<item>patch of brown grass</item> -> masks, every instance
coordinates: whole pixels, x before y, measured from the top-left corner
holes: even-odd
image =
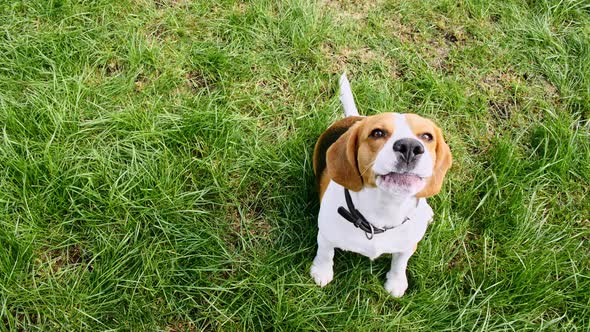
[[[360,66],[372,63],[380,62],[385,66],[392,77],[396,78],[400,76],[395,60],[368,47],[363,47],[355,48],[346,46],[338,48],[330,43],[326,43],[321,46],[321,51],[328,63],[327,66],[330,73],[338,75],[345,71],[345,69],[351,70]]]
[[[174,321],[168,326],[164,329],[168,332],[195,332],[199,330],[192,321]]]
[[[38,275],[41,276],[53,274],[57,273],[66,268],[83,264],[87,264],[88,271],[92,271],[94,266],[90,263],[90,258],[87,252],[79,244],[75,244],[59,249],[48,249],[38,252],[36,256],[35,262],[38,267]]]
[[[323,0],[323,6],[332,12],[337,19],[351,19],[356,21],[361,20],[367,18],[369,12],[375,9],[381,1],[372,0],[368,1],[356,0],[349,1],[339,0]]]

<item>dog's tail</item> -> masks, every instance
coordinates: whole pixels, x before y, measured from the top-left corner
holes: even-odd
[[[343,73],[339,80],[340,90],[340,98],[344,111],[346,117],[353,116],[358,116],[359,114],[357,109],[355,103],[350,84],[347,78],[345,73]]]

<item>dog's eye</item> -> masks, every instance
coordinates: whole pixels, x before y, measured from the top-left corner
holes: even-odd
[[[430,142],[433,140],[433,135],[429,133],[424,133],[420,135],[420,137],[423,141]]]
[[[386,134],[383,130],[379,129],[374,129],[370,134],[369,136],[373,138],[380,138],[385,136]]]

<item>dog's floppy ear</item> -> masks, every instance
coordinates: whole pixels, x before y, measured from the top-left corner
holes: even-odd
[[[440,128],[436,127],[435,132],[436,140],[437,144],[436,149],[436,158],[432,175],[429,179],[424,189],[417,194],[416,197],[429,197],[438,194],[440,190],[446,173],[452,163],[452,157],[450,149],[444,139]]]
[[[363,185],[363,181],[358,168],[357,157],[359,122],[352,126],[341,136],[333,143],[327,151],[326,157],[327,165],[327,172],[332,180],[350,190],[355,191],[360,191]]]

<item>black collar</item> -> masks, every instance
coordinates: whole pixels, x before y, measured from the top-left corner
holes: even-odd
[[[344,189],[345,198],[348,210],[342,206],[338,207],[337,211],[343,218],[352,223],[355,227],[360,229],[365,232],[365,236],[370,240],[374,237],[375,234],[379,234],[391,229],[398,227],[410,220],[410,217],[405,217],[404,221],[399,225],[391,227],[387,227],[381,228],[374,226],[356,209],[353,203],[348,189]]]

